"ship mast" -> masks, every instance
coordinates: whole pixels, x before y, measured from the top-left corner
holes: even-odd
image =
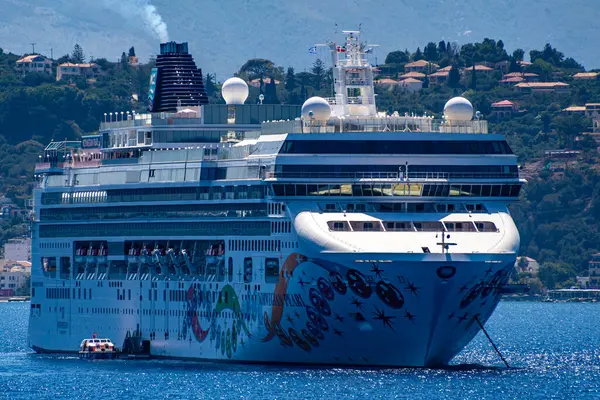
[[[332,106],[332,116],[376,116],[376,109],[372,67],[366,58],[367,46],[360,42],[360,31],[342,30],[346,40],[342,46],[334,42],[327,42],[332,55],[333,74],[335,97],[328,100]]]

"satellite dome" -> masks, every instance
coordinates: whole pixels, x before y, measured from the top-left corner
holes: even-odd
[[[244,104],[248,96],[249,91],[247,85],[245,81],[237,77],[232,77],[225,81],[222,87],[222,96],[228,105],[235,105]]]
[[[331,115],[331,108],[329,104],[325,99],[321,97],[316,96],[310,98],[306,100],[302,106],[301,115],[304,120],[328,120]]]
[[[454,97],[447,102],[444,107],[444,115],[447,120],[458,121],[470,121],[473,116],[473,107],[469,100],[463,97]]]

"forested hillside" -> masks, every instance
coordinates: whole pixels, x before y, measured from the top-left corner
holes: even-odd
[[[407,63],[423,59],[449,69],[448,78],[433,86],[425,76],[422,89],[413,92],[396,85],[376,85],[378,106],[381,111],[394,111],[441,116],[444,104],[452,95],[466,96],[490,123],[490,130],[504,134],[519,159],[523,175],[528,181],[520,202],[510,207],[521,232],[522,245],[521,253],[540,261],[542,281],[549,287],[572,285],[575,275],[586,275],[589,256],[600,250],[600,175],[597,146],[592,137],[581,133],[591,131],[592,120],[583,113],[565,113],[563,109],[573,105],[600,102],[600,83],[599,79],[575,80],[572,75],[583,70],[582,66],[550,45],[530,52],[528,57],[520,48],[508,53],[501,41],[487,39],[481,42],[459,46],[448,42],[430,43],[414,51],[400,50],[389,53],[384,64],[379,65],[379,79],[398,80]],[[57,82],[54,75],[34,74],[20,75],[15,72],[15,63],[19,56],[0,51],[0,193],[21,205],[31,193],[34,163],[41,149],[51,140],[73,139],[97,130],[104,113],[132,110],[144,111],[149,72],[154,62],[137,66],[129,65],[124,49],[122,62],[109,62],[104,59],[94,59],[104,74],[94,79],[73,78]],[[304,73],[262,58],[245,61],[239,60],[238,76],[254,82],[248,102],[256,102],[260,92],[265,95],[264,103],[301,103],[312,95],[331,95],[331,76],[329,66],[317,58]],[[535,74],[542,81],[560,81],[568,84],[568,90],[557,93],[528,93],[517,91],[513,85],[502,84],[503,74],[511,72]],[[511,116],[499,118],[493,114],[492,103],[508,99],[519,106]],[[558,161],[544,156],[547,150],[570,149],[582,151],[576,158]],[[209,74],[204,79],[211,102],[222,102],[214,76]],[[493,67],[492,71],[480,72],[471,68],[475,64],[496,65],[503,62],[506,70]],[[0,238],[6,238],[23,226],[0,225]],[[54,63],[66,62],[81,53],[62,57]]]

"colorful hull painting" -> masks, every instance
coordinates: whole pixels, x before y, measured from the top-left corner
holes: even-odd
[[[191,284],[188,290],[187,316],[183,324],[183,334],[191,343],[186,352],[186,357],[225,359],[246,361],[326,363],[408,366],[427,366],[444,365],[469,342],[479,329],[475,319],[486,322],[499,301],[501,284],[506,283],[512,263],[511,259],[493,263],[462,262],[410,265],[391,262],[370,262],[349,266],[322,258],[311,258],[295,253],[288,256],[281,269],[279,280],[270,293],[253,291],[251,285],[236,291],[232,285],[227,285],[214,295],[202,293],[201,285]],[[202,352],[195,355],[193,349],[202,346]]]
[[[30,330],[30,345],[45,351],[69,351],[65,343],[77,348],[82,336],[106,326],[114,343],[121,343],[128,331],[141,330],[143,339],[149,339],[151,354],[155,356],[239,362],[298,363],[383,366],[438,366],[447,364],[478,332],[477,318],[484,324],[500,300],[500,286],[506,283],[515,258],[513,254],[441,255],[423,256],[390,254],[360,255],[374,260],[356,260],[356,255],[348,253],[320,254],[316,258],[294,252],[285,258],[273,283],[238,282],[192,281],[124,281],[118,293],[133,290],[131,305],[142,310],[113,316],[83,314],[70,317],[71,323],[54,321],[62,330],[54,332],[52,323],[43,311],[32,320],[32,326],[48,327],[44,331]],[[162,300],[160,293],[171,289],[176,285],[179,292],[177,298]],[[236,257],[236,264],[244,259]]]

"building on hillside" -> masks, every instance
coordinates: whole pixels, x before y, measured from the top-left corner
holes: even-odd
[[[575,159],[581,154],[581,150],[558,149],[554,150],[548,150],[544,152],[545,158],[552,160],[564,160]]]
[[[507,73],[510,65],[510,61],[506,60],[502,61],[501,61],[494,64],[494,68],[505,74]]]
[[[513,86],[518,83],[524,82],[524,78],[520,76],[513,76],[515,77],[511,77],[504,79],[500,80],[499,83],[504,86]]]
[[[563,113],[567,115],[572,115],[579,114],[583,115],[588,118],[592,118],[596,119],[600,117],[600,103],[587,103],[583,106],[570,106],[562,110]]]
[[[577,73],[572,77],[576,80],[596,80],[600,74],[600,73],[596,72],[579,72],[581,73]]]
[[[474,67],[476,72],[477,74],[477,72],[485,74],[489,74],[495,71],[494,70],[494,69],[485,65],[477,64]],[[465,75],[469,73],[473,70],[473,66],[462,69],[462,74]]]
[[[0,207],[0,218],[4,220],[9,220],[16,217],[22,218],[23,220],[27,219],[28,215],[29,215],[29,211],[18,206],[14,204],[10,203],[11,204],[2,204]]]
[[[137,56],[128,56],[128,64],[135,67],[139,66],[139,60]]]
[[[16,61],[15,69],[17,73],[24,75],[30,73],[41,73],[52,74],[52,68],[53,62],[48,58],[44,56],[37,54],[25,56]]]
[[[590,287],[600,287],[600,252],[592,255],[588,263],[588,269],[590,280]]]
[[[539,272],[539,263],[534,259],[524,256],[520,256],[522,257],[517,257],[515,264],[515,271],[518,273],[526,273],[536,277]]]
[[[522,82],[515,85],[516,90],[521,93],[538,93],[543,92],[566,93],[569,91],[569,85],[565,83],[561,82]]]
[[[432,74],[428,75],[429,83],[431,85],[439,85],[445,83],[447,80],[449,75],[449,71],[439,71]]]
[[[258,79],[254,79],[247,83],[251,86],[255,88],[260,89],[260,84],[261,86],[260,79],[261,78],[256,78]],[[266,85],[270,83],[271,82],[271,78],[264,78],[263,81],[263,85]],[[280,81],[276,80],[275,79],[275,84],[278,85],[280,84]]]
[[[423,86],[423,82],[421,80],[412,78],[408,78],[402,80],[397,84],[404,89],[409,92],[415,92],[421,90]]]
[[[4,248],[4,260],[17,261],[31,261],[31,238],[24,237],[26,238],[16,238],[10,239],[5,243]]]
[[[444,71],[448,72],[452,69],[452,65],[448,65],[448,66],[438,69],[437,72],[444,72]]]
[[[529,82],[535,82],[539,81],[540,78],[538,74],[533,73],[521,72],[512,72],[503,75],[503,80],[507,80],[511,78],[521,78],[522,81]]]
[[[382,87],[386,87],[391,90],[394,87],[398,85],[398,81],[388,78],[384,78],[382,79],[378,79],[374,81],[375,86]]]
[[[416,72],[408,72],[410,73],[406,73],[399,76],[399,79],[402,80],[411,78],[412,79],[417,79],[422,80],[426,78],[426,76],[424,73]]]
[[[9,262],[0,267],[0,290],[12,290],[9,296],[13,295],[18,290],[25,288],[29,277],[31,276],[31,262],[19,261],[17,262]]]
[[[492,115],[498,119],[509,117],[514,113],[518,111],[518,104],[507,100],[496,102],[491,104]]]
[[[412,62],[405,65],[404,69],[406,73],[413,72],[418,72],[428,74],[435,72],[440,66],[436,64],[425,60],[417,60],[419,61]]]
[[[585,289],[590,287],[590,277],[588,276],[589,277],[576,276],[576,282],[578,287]]]
[[[522,67],[527,67],[531,65],[532,65],[532,63],[528,61],[523,61],[524,60],[516,62]]]
[[[94,63],[83,63],[79,64],[71,63],[63,63],[58,66],[56,80],[60,81],[66,78],[75,77],[83,77],[87,79],[91,78],[95,78],[103,74],[102,73],[100,66]]]

